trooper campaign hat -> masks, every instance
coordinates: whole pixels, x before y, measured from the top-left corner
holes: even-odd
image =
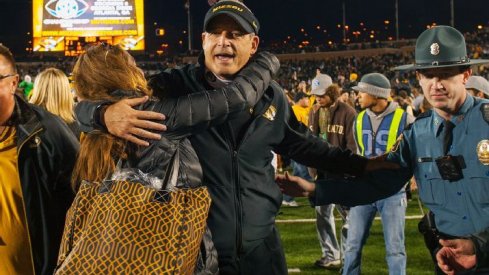
[[[415,49],[415,63],[396,67],[392,70],[413,70],[448,67],[463,66],[467,66],[485,63],[489,63],[489,60],[485,59],[470,59],[467,54],[465,39],[461,33],[453,27],[440,25],[426,30],[417,38]]]
[[[204,23],[204,31],[208,31],[208,25],[216,16],[224,14],[232,18],[248,33],[253,33],[258,34],[260,27],[258,20],[250,9],[242,3],[236,0],[227,0],[223,1],[219,1],[212,6],[208,11],[205,16]]]

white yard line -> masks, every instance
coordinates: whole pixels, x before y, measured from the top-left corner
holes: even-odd
[[[316,219],[296,219],[292,220],[276,220],[276,223],[311,223],[316,222]],[[409,216],[406,216],[405,219],[408,220],[416,219],[420,219],[424,216],[422,215],[413,215]],[[380,220],[380,217],[375,217],[375,220]],[[334,220],[341,221],[341,218],[337,218]]]

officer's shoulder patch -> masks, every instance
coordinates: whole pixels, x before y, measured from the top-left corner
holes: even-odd
[[[483,119],[488,123],[489,123],[489,103],[483,103],[480,108],[482,115]]]

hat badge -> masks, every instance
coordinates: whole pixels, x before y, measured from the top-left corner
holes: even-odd
[[[433,43],[432,45],[431,43],[430,49],[430,53],[433,55],[438,55],[440,51],[440,48],[438,43]]]

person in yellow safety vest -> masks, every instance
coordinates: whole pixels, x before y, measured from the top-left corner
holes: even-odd
[[[359,92],[359,103],[363,110],[357,116],[353,129],[358,153],[364,156],[371,157],[382,155],[392,147],[405,126],[413,122],[414,118],[399,107],[397,103],[388,100],[391,88],[389,80],[383,75],[379,73],[372,73],[363,76],[358,84],[352,88]],[[361,205],[350,208],[349,217],[349,229],[347,238],[343,271],[344,275],[360,274],[362,247],[366,242],[372,222],[377,212],[379,212],[382,220],[386,251],[386,257],[389,270],[389,274],[406,274],[406,255],[404,241],[405,212],[407,203],[404,187],[398,193],[370,204]]]

